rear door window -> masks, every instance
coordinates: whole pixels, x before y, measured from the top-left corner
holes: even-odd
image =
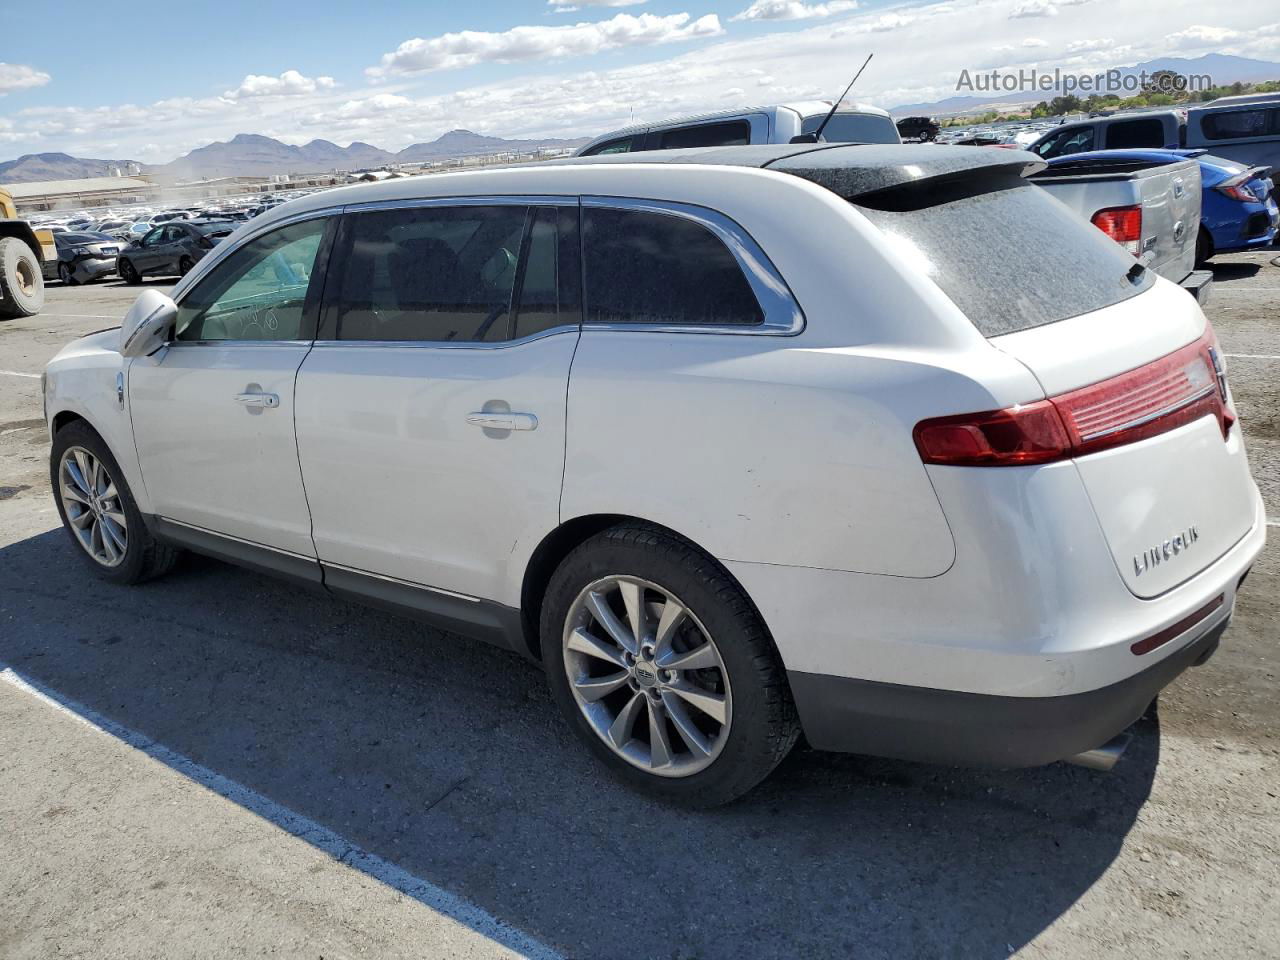
[[[324,328],[342,341],[500,342],[580,321],[576,207],[461,204],[455,206],[435,205],[348,214],[330,272]]]
[[[1048,324],[1107,307],[1138,294],[1154,283],[1154,272],[1142,268],[1121,246],[1041,189],[1012,173],[977,184],[961,181],[950,187],[921,185],[853,199],[857,209],[882,231],[891,254],[933,280],[985,337],[993,337]]]
[[[1109,149],[1155,148],[1165,146],[1163,122],[1156,118],[1142,119],[1116,122],[1106,127],[1106,144]]]
[[[749,326],[763,324],[763,312],[734,255],[710,229],[695,221],[675,214],[603,207],[583,207],[583,229],[586,320],[593,323],[674,325],[695,327],[728,325]]]
[[[655,133],[658,149],[671,149],[701,147],[746,145],[750,143],[750,126],[747,120],[735,120],[733,121],[699,125],[672,129]]]

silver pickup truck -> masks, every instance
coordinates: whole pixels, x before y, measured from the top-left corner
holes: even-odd
[[[1105,150],[1077,157],[1065,158],[1031,175],[1030,179],[1124,246],[1145,266],[1184,287],[1202,303],[1206,301],[1213,273],[1194,270],[1202,191],[1199,165],[1193,158],[1168,165],[1125,157],[1108,157]]]

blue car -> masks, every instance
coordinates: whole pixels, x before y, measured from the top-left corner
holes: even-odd
[[[1200,166],[1202,182],[1201,222],[1196,251],[1197,264],[1202,264],[1217,253],[1245,251],[1272,246],[1280,232],[1280,217],[1269,167],[1254,167],[1212,155],[1201,149],[1127,149],[1084,152],[1049,159],[1049,166],[1078,164],[1089,159],[1129,159],[1143,163],[1175,162],[1187,158],[1195,158]]]

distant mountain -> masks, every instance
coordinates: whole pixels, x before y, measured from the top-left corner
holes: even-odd
[[[455,157],[474,156],[512,151],[525,152],[541,149],[572,149],[587,143],[587,138],[573,139],[558,139],[512,140],[477,134],[464,129],[456,129],[447,132],[432,142],[412,144],[400,151],[395,158],[398,163],[424,162]]]
[[[126,175],[132,170],[145,169],[145,165],[133,161],[121,160],[105,160],[76,158],[64,153],[42,153],[25,155],[14,160],[0,163],[0,183],[16,183],[112,176],[117,170]]]
[[[452,130],[431,142],[414,144],[394,154],[358,140],[345,148],[326,140],[314,140],[300,147],[259,135],[241,134],[226,142],[217,142],[195,149],[183,157],[154,169],[155,173],[165,179],[182,180],[242,175],[262,175],[374,168],[393,163],[417,163],[451,158],[544,148],[575,147],[586,140],[511,140],[478,134],[464,130]]]
[[[1207,54],[1196,58],[1163,57],[1120,68],[1118,72],[1123,77],[1135,77],[1144,72],[1150,75],[1159,70],[1171,70],[1184,75],[1209,75],[1214,85],[1227,85],[1238,82],[1253,83],[1280,79],[1280,63],[1220,54]],[[917,115],[947,115],[978,111],[983,108],[1030,104],[1052,99],[1057,90],[1017,92],[995,96],[975,95],[954,96],[931,102],[904,104],[889,108],[894,117]],[[1139,91],[1118,87],[1112,90],[1090,91],[1104,93],[1113,92],[1121,96],[1130,96]],[[1106,71],[1081,70],[1081,74],[1102,73]]]

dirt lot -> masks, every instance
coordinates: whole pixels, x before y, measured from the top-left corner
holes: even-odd
[[[764,786],[733,807],[702,815],[675,811],[630,794],[603,775],[558,719],[538,671],[513,656],[352,605],[325,601],[215,561],[191,558],[170,578],[132,590],[91,583],[57,523],[48,486],[37,372],[66,340],[114,324],[137,291],[114,283],[51,291],[43,316],[0,324],[0,837],[0,957],[376,957],[534,955],[592,958],[879,957],[1280,957],[1280,757],[1277,640],[1280,622],[1280,268],[1252,255],[1222,258],[1209,311],[1220,336],[1273,532],[1217,657],[1178,681],[1137,729],[1136,743],[1111,775],[1063,765],[1024,771],[971,771],[797,751]]]

